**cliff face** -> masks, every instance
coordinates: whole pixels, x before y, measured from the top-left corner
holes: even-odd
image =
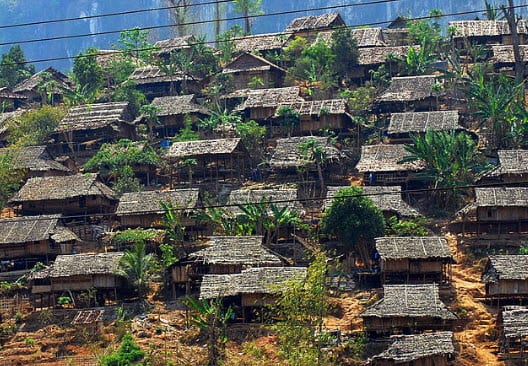
[[[171,24],[169,11],[153,11],[133,14],[45,24],[12,28],[0,28],[0,53],[5,53],[12,43],[26,40],[114,31],[118,32],[101,35],[21,44],[28,60],[32,61],[36,60],[74,56],[89,46],[95,46],[101,49],[108,49],[116,42],[119,36],[118,31],[135,27],[153,27]],[[263,10],[268,14],[307,9],[338,7],[333,9],[260,17],[254,20],[253,33],[275,32],[283,30],[292,19],[300,16],[338,11],[349,25],[361,25],[395,19],[398,15],[421,16],[427,15],[431,8],[439,8],[446,14],[485,8],[482,1],[468,1],[422,0],[403,0],[372,5],[352,6],[345,5],[365,3],[367,0],[313,0],[295,1],[263,0]],[[16,24],[54,19],[74,18],[92,15],[115,13],[143,9],[152,9],[167,6],[167,0],[114,0],[100,1],[76,0],[48,0],[44,1],[26,0],[0,0],[0,5],[3,10],[0,14],[0,25]],[[216,10],[213,4],[192,7],[187,17],[188,21],[206,22],[214,18]],[[189,31],[198,34],[206,35],[209,40],[214,38],[214,25],[210,23],[203,23],[189,27]],[[56,60],[36,64],[37,70],[51,65],[66,71],[71,65],[71,60]],[[150,30],[152,41],[169,37],[172,29],[166,27]],[[220,18],[238,17],[229,6],[224,3],[220,7]],[[222,24],[222,30],[234,24],[243,24],[242,19]],[[194,0],[195,3],[210,3],[210,0]],[[478,14],[465,15],[466,19],[475,18]]]

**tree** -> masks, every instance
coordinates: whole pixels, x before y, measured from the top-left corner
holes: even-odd
[[[216,38],[217,44],[219,49],[221,53],[220,60],[224,65],[230,62],[236,49],[235,48],[235,43],[234,39],[243,35],[243,31],[241,27],[236,24],[226,31],[220,34]]]
[[[520,46],[520,41],[518,31],[518,20],[515,13],[515,8],[512,0],[508,0],[508,5],[507,9],[504,5],[501,5],[501,9],[508,23],[510,29],[512,40],[512,44],[514,56],[515,66],[514,64],[515,75],[515,79],[517,84],[521,84],[524,79],[524,73],[525,63],[522,56]]]
[[[185,23],[187,23],[189,18],[190,9],[193,3],[193,0],[167,0],[167,2],[172,8],[171,16],[172,16],[176,29],[178,36],[184,36],[192,33],[188,31],[189,25]]]
[[[483,14],[486,18],[488,20],[499,20],[504,19],[502,18],[500,13],[499,8],[494,2],[491,2],[491,3],[486,0],[484,2],[485,7],[485,11]]]
[[[22,49],[18,44],[10,48],[7,53],[2,55],[0,63],[0,86],[4,86],[13,87],[22,81],[28,78],[35,73],[35,67],[32,65],[27,63],[25,56]]]
[[[154,126],[159,125],[159,117],[158,119],[159,108],[152,104],[145,104],[140,107],[139,111],[142,116],[146,122],[147,128],[147,138],[149,142],[153,142],[154,130]]]
[[[191,119],[187,114],[184,119],[184,126],[174,138],[173,140],[177,142],[194,141],[199,140],[200,136],[192,129],[192,121]]]
[[[145,63],[152,61],[152,54],[154,50],[153,45],[148,40],[149,34],[148,30],[143,30],[138,27],[120,32],[120,37],[116,46],[116,48],[122,52],[121,55],[128,59],[133,59],[142,61]]]
[[[422,161],[426,166],[419,176],[430,184],[430,188],[436,189],[430,194],[441,208],[453,208],[459,204],[464,191],[463,187],[472,184],[477,173],[482,172],[486,166],[474,140],[466,132],[444,131],[427,131],[424,135],[411,136],[412,142],[404,147],[411,154],[404,158],[402,162]]]
[[[124,101],[128,102],[128,107],[130,112],[134,117],[138,115],[142,107],[148,102],[146,96],[140,91],[135,88],[135,84],[132,80],[127,80],[119,85],[111,94],[111,100],[116,102],[120,101]]]
[[[41,95],[41,104],[48,104],[53,105],[54,101],[53,99],[54,93],[58,88],[58,84],[56,80],[54,80],[51,73],[44,71],[39,73],[39,78],[37,86],[37,90]]]
[[[101,366],[124,366],[136,364],[137,361],[139,361],[145,357],[145,352],[141,350],[139,346],[134,342],[131,333],[127,333],[123,335],[121,340],[121,344],[118,350],[114,352],[109,355],[103,356]]]
[[[241,14],[244,19],[244,30],[246,34],[251,34],[251,22],[250,17],[253,16],[264,14],[262,7],[262,0],[233,0],[232,2],[234,9],[234,13]]]
[[[72,72],[74,81],[78,87],[78,91],[83,93],[85,98],[91,102],[95,101],[97,99],[105,80],[103,70],[97,61],[97,57],[99,52],[97,48],[91,47],[82,52],[81,52],[75,57]]]
[[[52,132],[57,128],[60,121],[64,116],[66,111],[63,108],[46,105],[39,109],[29,111],[19,116],[8,121],[7,126],[9,132],[8,141],[10,145],[24,146],[39,145],[46,143],[49,139]]]
[[[366,266],[370,268],[370,263],[371,253],[374,248],[373,243],[375,238],[383,235],[385,230],[385,225],[383,216],[380,209],[374,205],[371,199],[363,195],[362,189],[358,187],[350,187],[338,191],[335,196],[330,207],[323,216],[321,222],[321,230],[324,234],[334,236],[339,240],[343,247],[343,251],[346,255],[351,252],[355,252]]]
[[[257,122],[253,120],[249,120],[235,125],[235,129],[236,133],[241,139],[245,147],[249,151],[250,155],[258,159],[262,158],[263,152],[262,146],[263,142],[263,139],[266,134],[266,129],[264,126],[260,126]]]
[[[272,288],[278,298],[276,305],[270,306],[275,315],[279,320],[271,328],[276,332],[281,356],[286,360],[288,365],[304,365],[311,366],[328,364],[331,355],[323,353],[323,343],[325,335],[322,330],[324,318],[328,313],[328,292],[325,286],[327,267],[325,254],[321,252],[315,254],[315,259],[307,269],[306,279],[293,279],[277,288]]]
[[[324,178],[322,168],[327,159],[326,154],[325,147],[320,144],[319,141],[313,138],[309,138],[299,143],[298,148],[299,151],[303,160],[315,163],[318,174],[321,189],[324,189]]]
[[[281,126],[287,127],[288,131],[288,137],[290,137],[293,131],[293,129],[301,123],[300,117],[300,113],[296,111],[296,110],[289,106],[281,106],[277,112],[278,117],[278,121]]]
[[[0,208],[5,207],[9,198],[10,198],[17,192],[24,181],[24,171],[13,169],[13,162],[20,151],[16,148],[10,148],[0,155]]]
[[[349,79],[351,70],[357,65],[359,54],[357,42],[356,38],[353,36],[351,28],[347,27],[339,28],[332,33],[331,43],[330,48],[334,56],[333,63],[333,70],[339,81],[344,81]]]
[[[148,289],[148,282],[157,269],[158,264],[155,255],[151,253],[149,254],[146,253],[145,243],[142,241],[138,241],[134,243],[132,250],[125,250],[122,258],[120,259],[117,274],[121,275],[127,278],[137,291],[140,298],[143,299]]]
[[[178,249],[178,253],[176,253],[178,257],[184,255],[184,245],[185,226],[183,222],[182,214],[183,212],[180,208],[169,201],[165,202],[161,201],[159,203],[164,212],[163,223],[166,232],[170,240],[171,244],[175,244]]]

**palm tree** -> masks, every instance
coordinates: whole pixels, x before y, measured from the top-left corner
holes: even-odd
[[[117,274],[121,275],[127,278],[137,291],[140,299],[143,299],[148,288],[148,282],[157,268],[157,260],[155,255],[151,253],[147,255],[144,241],[137,241],[131,250],[126,250],[123,256],[120,260]]]
[[[322,169],[323,164],[326,162],[326,152],[324,147],[315,138],[311,138],[306,140],[299,143],[298,148],[301,154],[301,157],[305,160],[313,162],[316,166],[320,183],[321,189],[325,187],[324,183],[324,179]]]
[[[262,0],[233,0],[234,12],[242,15],[244,19],[244,29],[246,34],[250,34],[251,30],[251,25],[250,16],[259,15],[263,14],[262,7]]]

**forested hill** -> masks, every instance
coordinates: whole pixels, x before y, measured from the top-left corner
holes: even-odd
[[[5,27],[9,25],[55,19],[74,18],[94,15],[116,13],[141,9],[153,9],[166,6],[170,3],[166,0],[110,0],[104,1],[72,0],[0,0],[1,10],[0,17],[0,53],[4,53],[11,45],[22,41],[76,35],[93,35],[79,38],[73,38],[21,44],[28,60],[36,60],[74,56],[91,45],[103,49],[111,48],[118,38],[118,33],[95,35],[96,33],[116,31],[137,27],[154,27],[172,24],[169,10],[153,11],[107,17],[101,17],[74,21],[49,23],[20,27]],[[263,11],[267,14],[290,12],[285,14],[263,16],[254,19],[253,33],[275,32],[284,29],[293,18],[310,14],[320,14],[326,12],[340,12],[348,25],[362,25],[387,21],[393,19],[399,15],[424,16],[433,8],[441,9],[445,14],[484,9],[484,1],[406,0],[378,2],[371,5],[372,0],[262,0]],[[193,33],[207,35],[210,40],[213,36],[213,24],[206,21],[213,19],[215,14],[214,6],[210,0],[186,0],[187,3],[208,3],[204,5],[194,6],[188,15],[188,21],[197,22],[206,22],[194,26]],[[69,60],[55,60],[36,64],[38,70],[50,65],[67,70],[71,64]],[[232,6],[228,2],[220,0],[220,18],[238,17],[232,11]],[[151,31],[152,41],[170,36],[170,28],[162,27]],[[243,21],[239,20],[222,24],[223,29]],[[473,18],[480,14],[469,14],[456,19]],[[317,9],[311,12],[305,9]]]

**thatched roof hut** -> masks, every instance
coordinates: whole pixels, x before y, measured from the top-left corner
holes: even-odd
[[[227,74],[232,76],[233,85],[237,89],[242,89],[248,87],[256,78],[262,82],[262,86],[256,86],[256,88],[269,88],[282,86],[283,80],[286,74],[286,70],[274,64],[260,56],[249,53],[242,53],[222,69],[222,74]]]
[[[286,106],[290,107],[300,114],[302,118],[302,116],[311,116],[315,115],[319,116],[324,115],[344,114],[348,113],[348,102],[344,99],[328,99],[324,100],[296,101],[282,103],[277,106],[277,110],[274,116],[278,116],[278,112],[281,107]]]
[[[260,120],[265,120],[271,117],[275,114],[276,108],[283,104],[295,103],[305,101],[300,95],[300,87],[292,87],[275,88],[265,89],[256,89],[247,91],[247,99],[241,104],[236,107],[236,110],[244,111],[249,110],[250,112],[250,118]]]
[[[288,40],[289,35],[282,33],[269,33],[267,34],[263,34],[249,35],[241,37],[238,37],[233,40],[235,45],[235,50],[238,52],[255,52],[278,51],[282,50]]]
[[[382,259],[437,259],[452,260],[452,255],[446,240],[440,237],[380,237],[375,239],[376,244],[376,249]]]
[[[309,31],[322,30],[330,29],[346,25],[339,13],[329,13],[315,16],[306,16],[297,18],[291,21],[285,30],[286,33],[297,33]]]
[[[176,209],[191,210],[197,208],[199,204],[199,189],[195,188],[188,189],[181,189],[165,191],[148,191],[124,193],[120,198],[116,213],[118,217],[122,216],[135,215],[144,213],[149,214],[163,214],[164,212],[159,202],[171,202]]]
[[[343,154],[335,147],[330,142],[327,137],[315,136],[303,136],[299,137],[294,137],[277,139],[275,148],[269,163],[272,168],[278,170],[284,170],[295,169],[301,166],[314,168],[314,161],[308,161],[303,158],[299,149],[299,143],[313,139],[317,141],[324,149],[327,163],[337,162],[343,158]]]
[[[12,161],[12,168],[15,169],[27,170],[28,172],[27,177],[33,177],[51,175],[66,175],[71,173],[71,170],[62,164],[52,159],[48,151],[46,146],[27,146],[19,149],[5,148],[0,150],[0,155],[13,153],[14,157]]]
[[[158,66],[152,65],[144,66],[135,69],[133,73],[130,75],[129,80],[133,81],[137,85],[151,84],[160,83],[167,83],[179,81],[186,79],[185,75],[182,73],[177,73],[168,75],[161,70]]]
[[[390,337],[391,343],[387,349],[381,353],[372,357],[368,365],[377,366],[402,365],[411,365],[420,366],[431,365],[446,366],[455,353],[453,341],[453,333],[449,331],[410,335],[395,335]]]
[[[456,39],[460,38],[491,37],[511,34],[510,28],[508,22],[505,20],[464,20],[460,21],[451,21],[448,23],[448,27],[452,27],[456,30],[453,36]],[[519,34],[528,34],[528,23],[524,20],[521,19],[518,23],[517,30]]]
[[[306,268],[302,267],[262,267],[246,269],[239,274],[219,275],[204,275],[200,290],[200,298],[205,299],[242,295],[259,295],[272,294],[278,291],[280,286],[291,280],[301,280],[305,278],[306,274]]]
[[[245,151],[240,138],[229,138],[225,139],[221,139],[201,140],[180,142],[176,142],[171,145],[164,157],[175,160],[176,159],[184,159],[192,157],[202,157],[220,155],[229,155],[239,151]]]
[[[422,162],[418,161],[403,163],[399,163],[403,158],[411,154],[405,149],[405,144],[378,144],[376,145],[366,145],[362,146],[360,159],[356,166],[357,170],[362,173],[392,172],[415,171],[421,170],[424,166]]]
[[[528,179],[528,150],[497,150],[498,158],[498,163],[497,167],[485,174],[485,177],[499,177],[504,181],[509,183],[525,181]]]
[[[243,205],[248,202],[251,203],[259,203],[265,201],[276,202],[277,207],[281,208],[286,207],[296,210],[302,214],[304,210],[298,199],[298,194],[297,189],[287,188],[279,188],[275,189],[240,189],[231,191],[227,201],[227,208],[234,216],[243,213],[237,205]]]
[[[528,296],[528,255],[494,255],[489,257],[482,275],[482,282],[485,283],[486,292],[486,296],[491,297],[510,297],[515,298]]]
[[[464,128],[459,123],[459,118],[458,111],[433,111],[431,112],[422,112],[392,113],[388,130],[388,135],[395,134],[393,135],[415,133],[422,133],[428,131],[444,131],[459,130]]]
[[[161,55],[170,53],[174,51],[178,51],[182,50],[189,49],[191,44],[197,42],[193,35],[183,35],[185,36],[176,37],[155,42],[154,47],[158,49],[156,52],[157,54]]]
[[[210,239],[210,245],[204,249],[200,250],[189,255],[189,259],[211,266],[226,266],[271,267],[282,265],[282,261],[278,257],[267,250],[263,245],[263,236],[212,236]],[[212,271],[209,273],[222,273]]]
[[[433,86],[437,81],[437,77],[433,75],[423,75],[419,76],[393,77],[390,86],[379,96],[378,101],[387,103],[396,102],[400,103],[405,102],[421,101],[429,98],[433,96]]]
[[[513,46],[509,45],[495,45],[491,47],[492,56],[489,60],[495,64],[504,65],[513,65],[515,62],[513,48]],[[519,45],[520,50],[522,59],[526,63],[528,60],[528,45]]]
[[[57,243],[80,240],[76,235],[61,224],[60,215],[44,215],[40,216],[20,217],[0,219],[0,245],[29,243],[43,241],[52,241]]]
[[[352,34],[355,39],[356,37],[358,48],[372,47],[381,47],[386,46],[383,35],[383,29],[378,27],[372,28],[364,28],[352,29]]]
[[[524,306],[514,306],[510,305],[504,307],[498,317],[497,322],[499,326],[501,352],[508,353],[521,350],[521,354],[524,350],[525,345],[528,338],[528,308]]]
[[[359,51],[358,64],[362,66],[366,66],[379,65],[384,64],[388,62],[388,55],[393,55],[399,58],[403,58],[407,56],[408,52],[411,47],[418,51],[420,46],[386,46],[380,47],[368,46],[370,47],[360,48]]]
[[[79,131],[95,130],[110,126],[117,128],[122,124],[126,123],[131,124],[133,117],[128,108],[128,102],[111,102],[109,103],[98,103],[73,107],[69,111],[67,115],[61,120],[56,130],[57,133],[61,133]]]
[[[401,192],[401,186],[364,186],[362,189],[364,194],[367,195],[380,210],[389,215],[396,214],[399,216],[406,217],[418,216],[420,214],[402,199]],[[323,210],[327,210],[330,206],[335,195],[340,189],[351,188],[348,186],[328,186],[326,198]]]
[[[205,107],[195,102],[195,94],[188,94],[190,95],[170,96],[158,97],[154,98],[151,104],[157,108],[156,116],[161,117],[179,115],[193,114],[197,113],[203,115],[210,115],[210,111]]]
[[[61,98],[56,98],[63,94],[65,90],[72,90],[72,81],[65,75],[59,71],[50,67],[35,74],[18,84],[13,88],[13,92],[27,97],[26,102],[40,100],[42,97],[42,93],[37,89],[42,83],[52,81],[54,86],[51,92],[55,98],[54,102],[59,102]]]
[[[528,187],[475,187],[475,193],[476,197],[475,204],[478,207],[519,207],[528,206]]]

